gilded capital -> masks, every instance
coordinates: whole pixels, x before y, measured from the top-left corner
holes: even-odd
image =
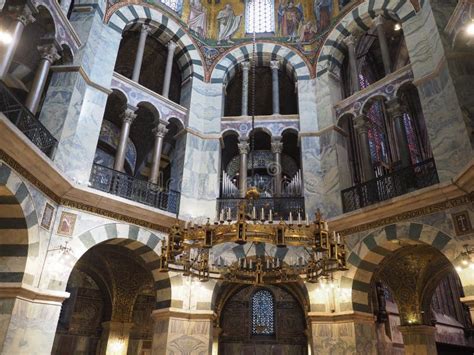
[[[241,65],[243,71],[249,71],[250,69],[250,62],[248,61],[244,61],[246,62],[242,62]]]
[[[272,153],[277,154],[281,154],[283,150],[283,144],[281,141],[281,137],[274,137],[272,140],[271,145],[271,149]]]
[[[238,144],[239,154],[243,155],[244,154],[248,154],[250,146],[248,140],[245,140],[241,139]]]
[[[169,130],[166,128],[165,124],[161,123],[159,123],[153,130],[155,137],[159,137],[163,138]]]
[[[134,110],[128,108],[121,114],[121,118],[124,124],[126,123],[131,124],[132,124],[137,115]]]
[[[15,6],[8,9],[13,13],[13,14],[17,21],[21,22],[24,26],[26,26],[36,21],[36,20],[30,7],[26,5],[22,5],[20,6]]]
[[[41,58],[46,60],[50,62],[51,63],[53,63],[62,57],[60,55],[58,52],[58,47],[53,43],[47,43],[49,44],[45,44],[37,46],[38,51],[40,54]]]
[[[152,27],[148,25],[144,24],[141,27],[141,33],[143,33],[150,34],[152,30]]]
[[[175,52],[177,46],[176,42],[172,41],[169,41],[167,44],[168,50],[169,52],[173,52],[174,54],[174,50]]]
[[[271,62],[270,60],[270,68],[273,70],[278,70],[280,65],[280,62],[276,60],[272,60]]]

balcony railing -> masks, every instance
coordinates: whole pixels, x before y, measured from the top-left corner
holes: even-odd
[[[269,198],[265,197],[255,200],[254,204],[256,208],[258,218],[260,218],[261,209],[264,208],[266,215],[272,208],[274,221],[282,218],[287,220],[291,211],[295,220],[299,212],[304,219],[304,197],[273,197]],[[245,199],[239,198],[219,198],[217,201],[218,212],[223,209],[226,211],[230,208],[234,219],[236,218],[239,205],[239,203]]]
[[[392,198],[426,187],[433,185],[439,182],[434,159],[430,159],[410,167],[404,168],[361,184],[346,189],[341,192],[342,196],[343,213],[349,212]]]
[[[133,201],[138,202],[166,211],[176,214],[179,208],[180,193],[173,190],[165,191],[158,185],[141,180],[120,172],[98,164],[94,164],[92,170],[90,178],[91,186],[96,189],[122,197]]]
[[[49,157],[52,158],[58,142],[54,137],[30,111],[21,103],[4,83],[0,81],[0,110],[24,135],[44,153]]]

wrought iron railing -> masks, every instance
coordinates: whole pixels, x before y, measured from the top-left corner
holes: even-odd
[[[349,212],[392,198],[429,186],[433,185],[439,182],[434,159],[430,159],[413,166],[401,169],[369,181],[341,191],[342,196],[343,212]]]
[[[0,110],[24,135],[44,153],[52,159],[58,143],[54,137],[32,113],[21,103],[4,83],[0,81]]]
[[[163,210],[176,214],[179,207],[180,193],[174,190],[164,191],[159,185],[144,181],[104,166],[98,164],[94,164],[91,172],[90,181],[92,187],[96,189],[122,197],[133,201],[138,202]]]
[[[287,220],[291,211],[295,220],[300,212],[301,216],[304,220],[305,214],[304,197],[262,197],[254,201],[258,218],[260,218],[261,210],[263,208],[265,209],[265,213],[268,214],[270,208],[271,210],[272,208],[274,221],[282,218]],[[217,210],[221,211],[223,208],[226,212],[230,207],[234,220],[237,215],[239,204],[245,199],[239,198],[219,198],[217,201]],[[254,206],[249,205],[249,209]]]

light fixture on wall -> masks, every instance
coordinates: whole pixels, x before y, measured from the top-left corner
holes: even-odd
[[[400,24],[401,23],[396,23],[394,26],[394,31],[400,31],[402,28]]]
[[[472,270],[474,269],[474,247],[470,247],[467,245],[463,246],[465,250],[461,253],[458,265],[455,268],[458,273],[468,268]]]
[[[466,33],[470,36],[474,36],[474,19],[470,19],[472,20],[467,24],[466,29]]]
[[[0,43],[6,45],[10,44],[13,40],[12,36],[11,35],[8,31],[5,30],[0,28]]]

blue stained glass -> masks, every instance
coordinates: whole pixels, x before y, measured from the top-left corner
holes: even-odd
[[[271,335],[275,333],[274,324],[274,300],[272,294],[267,290],[259,290],[253,295],[251,308],[252,310],[252,335]]]

